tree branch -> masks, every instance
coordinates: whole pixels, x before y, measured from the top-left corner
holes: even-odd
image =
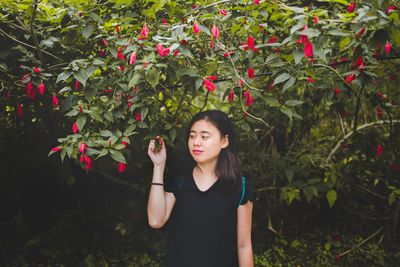
[[[40,48],[38,40],[35,32],[34,25],[33,25],[36,15],[37,10],[38,0],[34,0],[34,2],[32,14],[30,20],[30,32],[34,42],[38,55],[39,58],[42,64],[44,63],[44,58]]]
[[[18,40],[19,39],[16,39],[8,34],[0,28],[0,32],[5,35],[5,36],[18,43],[28,47],[31,48],[36,49],[36,47],[31,45]],[[62,59],[46,51],[42,51],[43,53],[48,55],[60,61],[61,62],[65,62]]]
[[[330,162],[331,158],[336,152],[339,148],[342,143],[351,136],[358,131],[362,130],[362,129],[370,127],[375,125],[378,124],[390,123],[390,121],[382,120],[381,121],[377,121],[370,123],[364,124],[357,128],[357,131],[352,131],[346,134],[335,146],[331,151],[328,156],[326,160],[327,163]],[[400,123],[400,120],[394,120],[396,121],[392,121],[392,123]]]

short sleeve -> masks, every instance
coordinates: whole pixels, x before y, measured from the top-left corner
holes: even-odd
[[[244,178],[244,185],[245,189],[243,194],[243,183],[241,186],[240,196],[241,202],[240,200],[240,205],[244,205],[245,204],[249,201],[254,202],[253,185],[251,181],[249,181],[249,179]]]
[[[172,194],[176,195],[177,189],[177,180],[175,176],[171,175],[166,177],[165,176],[164,185],[164,191],[167,192],[174,193]]]

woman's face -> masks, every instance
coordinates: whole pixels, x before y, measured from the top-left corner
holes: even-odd
[[[220,131],[210,122],[203,119],[195,122],[192,126],[189,135],[188,142],[188,146],[190,153],[194,160],[198,163],[212,163],[217,162],[220,151],[225,148],[229,145],[228,137],[226,136],[222,137]]]

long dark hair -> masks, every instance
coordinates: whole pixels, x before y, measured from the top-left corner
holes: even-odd
[[[201,120],[205,120],[213,124],[219,131],[222,137],[228,135],[229,145],[225,148],[222,149],[219,155],[216,171],[216,174],[224,185],[224,187],[230,191],[235,188],[237,188],[240,183],[241,175],[241,171],[240,160],[237,151],[237,147],[236,140],[233,129],[232,125],[226,113],[219,110],[209,110],[207,111],[199,112],[192,118],[187,128],[186,133],[186,152],[192,167],[194,167],[196,164],[194,160],[190,155],[188,148],[188,140],[190,133],[190,131],[194,123]]]

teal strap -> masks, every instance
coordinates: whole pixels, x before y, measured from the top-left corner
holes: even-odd
[[[240,199],[238,207],[241,205],[245,195],[246,185],[245,178],[246,177],[242,176],[241,183],[242,186],[241,199]]]

